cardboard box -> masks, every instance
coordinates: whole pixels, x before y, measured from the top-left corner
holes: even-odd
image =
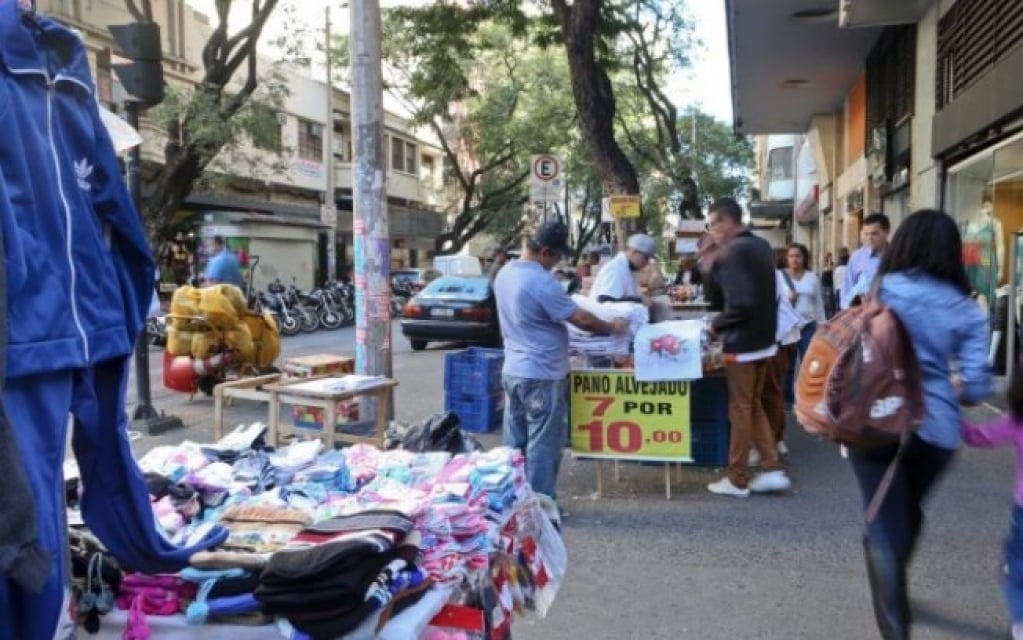
[[[299,378],[340,373],[346,374],[354,372],[354,358],[329,354],[317,354],[308,356],[289,358],[285,361],[283,369],[286,376]]]
[[[295,427],[316,430],[322,430],[324,420],[322,408],[299,405],[293,405],[292,410],[292,421]],[[359,404],[357,400],[338,403],[336,422],[336,426],[345,425],[359,420]]]

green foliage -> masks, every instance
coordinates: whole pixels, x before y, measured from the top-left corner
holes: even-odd
[[[287,169],[284,156],[289,150],[282,145],[281,127],[276,118],[289,94],[287,79],[279,66],[275,65],[262,72],[258,86],[234,115],[226,120],[222,116],[222,105],[234,95],[228,88],[220,95],[195,88],[168,85],[164,102],[149,111],[148,116],[163,130],[169,132],[180,131],[186,127],[196,155],[206,169],[195,181],[195,189],[201,191],[221,190],[227,187],[236,179],[245,178],[258,180]],[[175,149],[174,140],[168,140],[168,147]]]

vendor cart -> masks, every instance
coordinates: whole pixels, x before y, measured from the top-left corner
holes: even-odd
[[[167,318],[168,332],[163,361],[163,383],[166,388],[192,395],[199,391],[210,396],[216,385],[226,381],[280,372],[275,365],[280,352],[280,331],[272,314],[249,306],[249,300],[241,290],[230,285],[215,285],[201,289],[182,287],[175,292]],[[252,276],[259,257],[253,257],[253,264],[249,271],[248,291],[252,289]]]

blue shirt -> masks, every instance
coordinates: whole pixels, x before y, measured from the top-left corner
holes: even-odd
[[[538,263],[530,260],[520,259],[507,263],[497,275],[494,286],[505,353],[503,375],[540,380],[561,380],[568,375],[568,333],[564,324],[578,308],[555,277]]]
[[[961,399],[970,403],[982,401],[991,391],[991,376],[988,364],[989,333],[986,315],[975,301],[948,283],[924,274],[899,272],[884,276],[880,292],[881,300],[897,314],[908,332],[922,372],[925,412],[925,419],[918,432],[920,438],[935,446],[953,450],[961,445],[961,417],[959,401],[950,379],[953,361],[963,384]]]
[[[225,248],[210,259],[207,266],[205,276],[207,281],[212,284],[219,283],[231,284],[239,287],[243,286],[240,262],[236,254]]]
[[[853,253],[850,257],[846,271],[845,280],[841,286],[840,308],[844,309],[848,308],[855,297],[868,292],[880,266],[881,252],[876,253],[868,246],[864,246]]]

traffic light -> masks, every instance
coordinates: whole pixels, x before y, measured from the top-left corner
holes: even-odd
[[[123,56],[129,62],[112,64],[113,69],[125,90],[135,102],[147,107],[157,105],[164,100],[164,88],[160,26],[152,22],[143,23],[137,22],[124,25],[111,25],[109,29]]]

